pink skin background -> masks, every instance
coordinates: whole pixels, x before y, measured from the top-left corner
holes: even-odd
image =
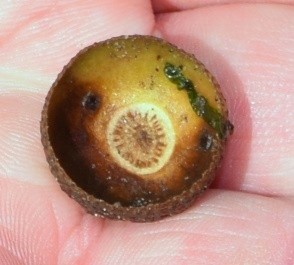
[[[157,0],[152,3],[147,0],[48,1],[2,0],[0,13],[0,265],[48,265],[161,264],[177,265],[188,264],[275,264],[294,265],[294,113],[294,10],[293,1],[266,1],[190,0]],[[161,37],[196,55],[218,79],[228,103],[230,118],[235,125],[235,131],[229,142],[221,167],[211,189],[198,199],[193,207],[181,214],[155,223],[140,224],[96,218],[85,213],[81,207],[62,192],[49,171],[40,140],[39,126],[40,114],[46,93],[63,67],[81,48],[110,37],[124,34],[147,34]]]

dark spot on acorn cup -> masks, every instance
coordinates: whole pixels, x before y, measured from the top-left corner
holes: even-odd
[[[213,139],[212,135],[211,135],[207,132],[206,132],[202,134],[200,138],[200,148],[205,151],[209,151],[212,147],[213,143]]]
[[[88,92],[84,97],[82,101],[82,105],[83,105],[85,109],[89,110],[94,111],[99,107],[99,102],[100,104],[99,100],[98,96],[97,96],[91,92]]]

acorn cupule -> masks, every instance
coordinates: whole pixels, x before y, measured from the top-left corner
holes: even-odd
[[[156,221],[165,217],[180,213],[192,205],[196,197],[206,189],[214,179],[215,170],[219,165],[226,141],[233,129],[228,119],[228,111],[217,81],[194,56],[161,39],[149,36],[134,35],[118,37],[91,45],[77,54],[61,72],[49,91],[42,111],[41,128],[42,141],[50,169],[64,191],[86,209],[89,213],[112,219],[140,222]]]

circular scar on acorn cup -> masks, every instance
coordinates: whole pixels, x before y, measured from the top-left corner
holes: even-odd
[[[134,35],[117,37],[90,46],[82,50],[68,63],[60,74],[48,93],[42,113],[41,128],[42,142],[51,171],[64,191],[92,214],[114,219],[142,222],[154,221],[182,212],[190,206],[198,195],[208,188],[214,177],[215,171],[220,162],[226,140],[234,128],[229,121],[226,105],[216,80],[194,56],[161,39],[149,36]]]

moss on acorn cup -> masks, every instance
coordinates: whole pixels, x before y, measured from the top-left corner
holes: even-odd
[[[50,168],[63,190],[85,208],[87,212],[113,219],[128,220],[139,222],[155,221],[181,212],[189,207],[197,196],[206,189],[213,180],[215,171],[220,162],[225,142],[233,127],[228,120],[225,101],[219,90],[219,85],[205,67],[191,55],[156,37],[135,35],[118,37],[89,46],[77,54],[62,71],[48,93],[42,114],[41,127],[42,142]]]

